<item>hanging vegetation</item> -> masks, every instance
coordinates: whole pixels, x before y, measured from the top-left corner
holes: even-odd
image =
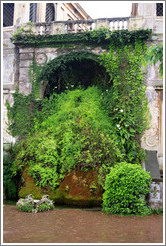
[[[22,47],[59,47],[63,48],[68,47],[72,47],[74,43],[83,46],[87,45],[90,46],[100,46],[109,48],[110,43],[112,42],[119,46],[126,45],[134,45],[136,41],[141,40],[139,41],[144,42],[150,38],[152,31],[148,29],[146,30],[138,30],[130,31],[126,30],[110,31],[108,28],[102,27],[100,29],[96,29],[92,31],[86,31],[80,34],[80,33],[57,34],[55,35],[35,35],[33,34],[31,29],[27,29],[25,32],[25,28],[22,27],[16,31],[11,39],[14,44],[19,46]]]
[[[101,62],[105,65],[108,72],[113,82],[109,99],[107,97],[107,108],[109,112],[109,115],[112,119],[114,123],[116,134],[118,137],[118,142],[122,152],[125,154],[126,161],[130,163],[141,163],[144,158],[144,152],[141,148],[141,138],[145,130],[147,129],[150,118],[148,107],[148,101],[145,94],[145,90],[146,88],[143,84],[143,79],[142,66],[145,65],[145,55],[147,50],[147,46],[137,41],[134,48],[131,46],[117,47],[114,45],[111,46],[109,53],[105,53],[100,57]]]

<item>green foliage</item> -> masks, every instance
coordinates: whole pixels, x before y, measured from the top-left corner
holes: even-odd
[[[34,96],[32,97],[37,99],[40,98],[40,91],[41,85],[41,81],[38,80],[37,77],[38,79],[38,74],[40,74],[42,67],[42,66],[36,64],[35,59],[34,57],[33,60],[31,64],[30,65],[28,73],[29,73],[29,81],[32,85],[32,88],[31,95]]]
[[[18,204],[17,208],[18,210],[19,211],[28,212],[32,212],[34,208],[34,204],[30,201],[26,200],[23,204]]]
[[[115,31],[111,31],[107,28],[101,27],[100,29],[96,29],[92,31],[87,31],[83,33],[79,34],[69,33],[69,34],[47,35],[35,35],[30,31],[29,33],[25,33],[24,28],[19,30],[13,35],[12,40],[13,42],[21,47],[60,47],[64,48],[66,45],[70,45],[76,44],[80,45],[82,44],[90,46],[96,46],[100,44],[101,45],[107,47],[109,47],[110,43],[116,43],[117,46],[128,45],[134,45],[136,40],[141,40],[139,41],[143,42],[149,39],[151,35],[151,30],[139,30],[133,31],[123,30]]]
[[[14,105],[11,107],[8,102],[6,103],[8,111],[8,116],[9,122],[8,129],[9,133],[13,136],[25,137],[26,135],[30,135],[34,133],[34,124],[37,128],[36,120],[40,117],[40,121],[44,120],[42,115],[49,116],[54,112],[56,100],[54,100],[55,95],[51,96],[52,93],[60,93],[68,89],[72,90],[76,88],[80,85],[84,86],[85,89],[92,84],[95,84],[99,86],[108,87],[110,83],[109,84],[108,76],[105,72],[105,69],[99,65],[98,56],[89,52],[83,51],[79,52],[70,52],[69,54],[63,55],[54,60],[49,62],[43,67],[37,65],[34,60],[29,69],[29,74],[30,82],[32,85],[32,92],[27,96],[20,93],[17,88],[13,95],[14,101]],[[40,94],[41,81],[49,81],[45,92],[45,96],[49,97],[49,101],[46,97],[44,100],[36,100],[40,98],[39,92]],[[81,66],[81,70],[84,65],[84,74],[88,74],[87,70],[90,70],[89,73],[90,78],[85,81],[87,82],[82,81],[83,76],[77,67],[78,62]],[[75,69],[75,75],[73,72],[73,66]],[[91,74],[95,74],[95,77],[91,76]],[[42,109],[43,114],[40,113],[41,109]],[[93,61],[92,65],[89,61]]]
[[[144,171],[140,165],[136,164],[132,164],[124,162],[112,167],[110,173],[107,175],[105,185],[105,191],[103,195],[103,209],[106,213],[110,214],[131,215],[147,215],[151,214],[151,209],[147,205],[145,199],[146,195],[150,192],[149,186],[152,181],[149,173]]]
[[[96,182],[94,181],[90,184],[90,188],[89,186],[90,190],[90,191],[94,196],[96,194],[97,186]]]
[[[43,66],[41,73],[39,75],[38,79],[46,80],[50,80],[50,79],[55,73],[56,72],[61,68],[62,71],[65,71],[69,63],[76,61],[78,62],[86,59],[87,60],[98,61],[98,55],[92,53],[87,51],[73,51],[69,53],[64,55],[60,56],[53,60],[48,62],[47,64]],[[63,86],[62,84],[61,86]]]
[[[33,25],[30,21],[28,22],[24,25],[21,25],[17,30],[12,36],[12,40],[20,40],[25,36],[23,35],[28,35],[32,34],[32,25]]]
[[[156,209],[152,209],[152,213],[155,214],[159,215],[163,215],[163,208],[158,208]]]
[[[130,46],[124,46],[120,48],[112,47],[109,52],[102,55],[100,59],[102,63],[106,68],[113,82],[113,86],[108,92],[107,96],[104,95],[103,103],[109,112],[109,116],[112,118],[113,124],[119,147],[124,155],[124,159],[128,162],[135,163],[139,163],[143,160],[144,156],[144,152],[140,146],[141,138],[145,130],[147,129],[150,117],[148,107],[148,102],[145,93],[145,88],[143,84],[143,75],[141,67],[145,62],[146,46],[143,46],[142,43],[137,42],[134,49]]]
[[[52,209],[55,207],[51,204],[49,203],[51,202],[47,202],[45,203],[41,203],[38,209],[38,211],[43,212],[43,211],[47,211]]]
[[[10,132],[12,136],[23,136],[29,133],[29,131],[31,128],[33,120],[32,115],[33,115],[32,100],[32,95],[24,96],[23,94],[19,93],[18,88],[13,95],[14,100],[14,104],[11,108],[7,100],[6,104],[8,111],[8,116],[9,122],[11,119],[11,121],[8,127],[8,131]]]
[[[90,87],[86,90],[78,89],[77,90],[59,94],[54,97],[56,107],[53,114],[41,122],[37,119],[34,127],[35,131],[34,135],[26,138],[20,145],[20,149],[15,159],[13,166],[13,173],[15,174],[23,169],[25,165],[29,165],[31,169],[30,173],[40,187],[50,187],[54,190],[58,186],[59,180],[65,176],[63,175],[78,166],[83,170],[92,169],[101,169],[103,165],[110,168],[117,160],[123,158],[116,143],[111,120],[101,105],[101,98],[102,91],[96,87]],[[101,172],[101,176],[106,175]]]
[[[18,148],[12,148],[12,147],[6,150],[5,150],[3,158],[3,182],[5,195],[6,199],[10,200],[14,200],[17,199],[18,194],[18,184],[19,176],[18,174],[14,177],[12,173],[12,167],[14,160],[16,154],[18,150],[16,149]]]
[[[63,92],[67,88],[71,90],[75,89],[79,86],[86,88],[89,86],[94,85],[105,87],[109,85],[109,77],[106,72],[104,67],[99,64],[98,55],[92,53],[87,51],[72,51],[72,52],[62,55],[55,59],[48,62],[47,64],[43,66],[41,71],[38,77],[38,81],[43,81],[47,83],[49,81],[46,88],[45,92],[45,96],[49,97],[53,93],[59,93]]]
[[[148,62],[149,61],[151,65],[153,64],[155,65],[158,61],[160,62],[159,67],[159,73],[160,77],[163,77],[163,44],[161,43],[158,45],[152,45],[148,51],[146,58]]]

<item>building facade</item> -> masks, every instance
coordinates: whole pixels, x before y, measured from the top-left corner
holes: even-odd
[[[78,3],[45,3],[47,2],[33,3],[28,2],[20,3],[16,3],[18,2],[14,3],[3,3],[3,27],[14,26],[19,26],[26,23],[30,21],[34,23],[44,22],[57,21],[77,20],[82,19],[89,19],[91,18]]]

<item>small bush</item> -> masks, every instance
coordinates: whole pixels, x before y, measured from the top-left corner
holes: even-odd
[[[40,212],[50,210],[54,208],[53,204],[50,204],[48,201],[46,204],[42,203],[41,205],[40,203],[39,210],[40,211],[42,211]]]
[[[18,204],[17,209],[18,207],[18,211],[28,212],[32,212],[32,211],[34,208],[34,203],[31,201],[26,200],[24,203],[20,204]]]
[[[105,191],[103,195],[103,209],[106,213],[110,214],[131,215],[147,215],[151,214],[151,208],[147,206],[145,198],[150,191],[149,186],[152,180],[149,173],[144,171],[140,165],[123,162],[119,164],[112,167],[110,173],[107,175],[105,185]]]

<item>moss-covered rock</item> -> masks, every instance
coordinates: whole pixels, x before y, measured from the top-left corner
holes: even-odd
[[[26,167],[23,172],[21,180],[23,181],[20,183],[19,198],[25,198],[28,194],[32,194],[36,199],[41,199],[43,195],[48,194],[50,198],[55,202],[55,204],[61,205],[65,205],[85,207],[100,206],[102,199],[102,190],[101,186],[97,182],[98,177],[97,175],[97,171],[91,170],[84,172],[78,169],[78,168],[66,174],[65,179],[61,182],[59,187],[53,191],[53,190],[38,187],[32,177],[28,173],[29,167]]]
[[[46,190],[42,188],[38,187],[31,176],[29,176],[28,171],[29,171],[29,167],[26,167],[23,172],[20,183],[19,191],[18,194],[19,198],[25,198],[27,195],[32,194],[35,198],[36,199],[41,199],[43,195],[47,194]]]

